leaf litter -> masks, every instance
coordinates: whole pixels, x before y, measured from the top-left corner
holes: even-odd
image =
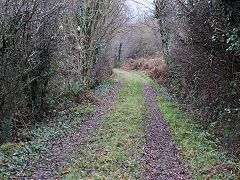
[[[151,85],[145,84],[143,91],[145,98],[144,103],[146,107],[149,111],[149,114],[147,118],[146,137],[146,145],[145,149],[146,153],[145,156],[146,170],[145,175],[146,179],[171,180],[191,179],[190,175],[188,170],[183,167],[180,160],[180,152],[177,150],[175,141],[171,134],[170,128],[164,119],[162,114],[158,106],[158,102],[157,102],[154,90]]]

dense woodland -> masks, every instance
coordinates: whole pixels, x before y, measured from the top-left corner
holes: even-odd
[[[85,1],[73,0],[69,1],[65,0],[30,0],[0,0],[0,56],[1,60],[0,71],[1,80],[0,87],[0,114],[1,118],[0,129],[0,142],[15,140],[18,134],[18,130],[23,127],[27,127],[41,121],[52,114],[53,108],[57,104],[60,97],[77,96],[84,96],[86,90],[93,87],[98,84],[112,73],[111,69],[112,65],[109,56],[109,47],[113,34],[126,20],[124,2],[120,0],[98,0],[100,1],[90,0]]]
[[[63,179],[95,179],[188,179],[240,179],[239,147],[240,143],[240,51],[240,0],[153,0],[151,4],[141,0],[0,0],[0,179]],[[131,3],[135,3],[135,7],[131,7]],[[140,10],[138,15],[136,9]]]
[[[63,98],[71,98],[78,102],[85,98],[87,89],[93,89],[111,76],[113,67],[121,65],[122,61],[134,58],[136,62],[140,58],[156,57],[164,61],[163,77],[158,76],[154,79],[161,78],[160,84],[168,87],[169,91],[173,93],[178,101],[185,105],[186,110],[194,114],[205,129],[211,128],[214,135],[230,140],[229,143],[223,143],[231,150],[239,143],[240,94],[240,1],[212,0],[155,0],[153,12],[133,21],[124,0],[11,0],[0,0],[0,135],[0,143],[18,140],[20,129],[30,127],[54,116],[55,108]],[[231,129],[230,133],[225,133],[224,128]],[[238,149],[235,153],[240,153]],[[153,66],[153,70],[157,68]]]
[[[222,143],[231,150],[235,146],[235,150],[239,153],[237,149],[240,136],[239,136],[240,102],[240,15],[240,1],[227,1],[223,0],[219,1],[192,0],[184,1],[179,0],[173,1],[162,0],[155,3],[155,16],[158,20],[159,26],[159,32],[162,38],[162,48],[166,62],[169,78],[171,91],[175,93],[177,98],[183,103],[190,104],[189,110],[195,113],[197,118],[204,128],[209,129],[218,137],[226,140]],[[225,132],[226,128],[232,132]]]

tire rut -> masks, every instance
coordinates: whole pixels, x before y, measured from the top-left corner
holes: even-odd
[[[64,136],[56,140],[56,141],[50,148],[49,146],[50,152],[47,154],[43,155],[40,159],[35,162],[28,162],[27,169],[33,174],[29,176],[25,176],[24,174],[19,174],[18,179],[32,179],[36,180],[49,179],[59,179],[59,171],[58,173],[60,167],[64,169],[70,167],[74,163],[78,162],[81,158],[81,154],[75,155],[71,157],[67,156],[75,152],[83,146],[86,145],[89,138],[95,127],[99,124],[99,120],[104,117],[108,108],[112,107],[114,104],[116,95],[118,91],[120,91],[122,84],[125,80],[123,77],[122,80],[118,83],[115,86],[108,95],[108,96],[102,99],[98,106],[98,110],[92,113],[87,120],[77,126],[71,134],[67,134]]]
[[[146,179],[157,180],[172,180],[191,179],[189,175],[188,171],[183,168],[179,159],[180,153],[176,148],[176,144],[171,134],[170,128],[164,119],[162,114],[158,106],[158,101],[157,103],[154,90],[151,85],[145,84],[143,89],[144,99],[144,104],[149,111],[149,115],[147,116],[146,139],[146,146],[145,150],[146,150],[145,158],[146,168],[145,175]]]

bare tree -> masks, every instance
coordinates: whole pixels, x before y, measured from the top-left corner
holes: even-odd
[[[65,39],[68,40],[68,49],[69,59],[71,63],[70,71],[72,75],[79,79],[81,83],[86,85],[90,85],[93,78],[95,74],[95,68],[98,62],[100,61],[99,56],[102,51],[108,44],[112,37],[114,32],[125,22],[119,22],[120,15],[124,7],[124,1],[120,0],[81,0],[83,1],[76,0],[74,3],[75,9],[71,10],[65,20],[65,24],[67,25],[64,30],[65,35]],[[72,18],[69,26],[66,22],[69,22],[68,17]]]

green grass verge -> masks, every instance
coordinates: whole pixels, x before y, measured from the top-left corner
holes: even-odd
[[[229,179],[238,179],[237,175],[240,164],[233,159],[227,156],[227,154],[222,148],[217,146],[216,142],[208,138],[210,134],[206,131],[201,128],[194,120],[189,114],[182,112],[177,108],[179,104],[175,103],[166,101],[165,98],[160,95],[157,98],[159,102],[159,105],[163,112],[165,118],[170,125],[173,131],[173,135],[177,143],[178,147],[181,151],[183,155],[182,159],[186,167],[188,167],[194,179],[221,179],[225,180]]]
[[[142,91],[145,80],[134,73],[115,70],[121,76],[124,72],[125,79],[126,79],[122,86],[122,90],[118,94],[117,103],[111,108],[103,119],[93,135],[89,140],[87,146],[77,152],[81,154],[81,160],[74,166],[70,168],[71,173],[64,179],[107,179],[111,180],[118,179],[141,179],[144,166],[144,160],[142,159],[144,152],[144,128],[143,115],[146,111],[143,106],[143,100]]]

